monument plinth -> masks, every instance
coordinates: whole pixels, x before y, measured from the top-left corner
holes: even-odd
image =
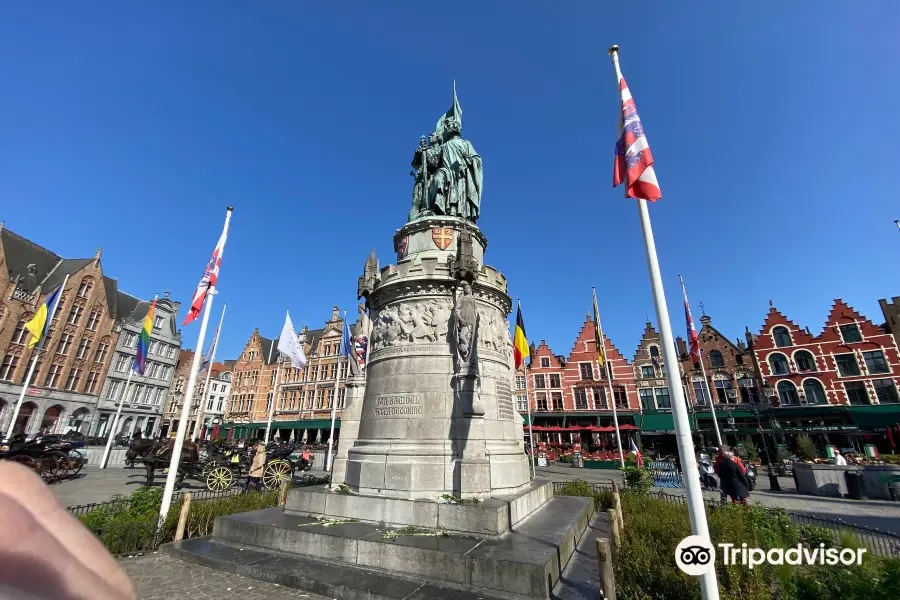
[[[352,598],[446,597],[491,600],[547,597],[590,520],[594,501],[589,498],[554,498],[550,482],[530,479],[521,418],[515,407],[512,342],[507,319],[512,307],[504,275],[484,262],[487,240],[476,224],[481,211],[482,159],[461,135],[461,110],[454,91],[453,106],[439,121],[435,132],[421,141],[413,156],[413,201],[408,221],[394,233],[395,264],[381,268],[373,250],[358,281],[358,296],[365,299],[354,336],[354,348],[366,352],[364,373],[352,359],[339,445],[331,485],[289,490],[285,507],[217,518],[212,537],[178,542],[167,550],[185,559],[324,594]]]

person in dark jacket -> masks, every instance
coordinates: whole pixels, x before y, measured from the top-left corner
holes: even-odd
[[[747,500],[749,496],[749,482],[746,475],[742,469],[733,459],[733,453],[729,451],[724,453],[724,458],[717,467],[716,472],[720,479],[722,491],[729,496],[734,504],[747,504]]]

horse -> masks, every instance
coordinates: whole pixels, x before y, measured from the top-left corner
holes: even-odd
[[[154,481],[154,471],[159,468],[167,468],[171,460],[175,441],[170,439],[155,441],[151,449],[143,456],[142,462],[146,470],[146,486],[152,486]],[[200,449],[198,444],[185,441],[182,447],[175,487],[180,489],[189,467],[196,467],[199,461]]]
[[[138,460],[143,458],[158,442],[154,439],[147,438],[145,439],[137,439],[132,441],[127,450],[125,456],[125,465],[130,468],[134,466]]]

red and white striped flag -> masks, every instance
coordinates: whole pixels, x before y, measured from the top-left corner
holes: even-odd
[[[227,237],[228,226],[227,221],[225,226],[209,262],[193,296],[192,302],[187,317],[182,325],[187,325],[200,316],[206,297],[211,286],[217,286],[217,280],[223,252]]]
[[[696,363],[701,361],[698,334],[695,328],[691,313],[684,283],[682,278],[681,283],[683,293],[687,335],[689,343],[689,350],[691,362]]]
[[[620,134],[615,146],[615,155],[613,181],[613,188],[621,184],[626,184],[626,197],[644,199],[652,202],[661,198],[662,196],[653,166],[654,160],[632,96],[619,67],[617,54],[614,59],[619,85],[621,101]]]

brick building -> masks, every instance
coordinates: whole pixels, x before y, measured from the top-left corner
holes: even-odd
[[[97,403],[119,334],[116,321],[118,292],[115,280],[104,276],[101,264],[101,251],[91,258],[65,259],[0,225],[0,358],[0,435],[4,435],[35,352],[26,347],[31,335],[23,327],[47,296],[69,276],[23,404],[16,420],[14,431],[33,435],[40,431],[63,432],[71,428],[87,433],[96,414]]]
[[[526,376],[534,426],[538,428],[580,426],[611,427],[613,423],[612,408],[608,394],[608,375],[598,367],[593,321],[587,317],[568,356],[555,355],[544,340],[531,348],[531,361],[526,369],[520,369],[516,376],[517,399],[520,413],[525,416],[526,411],[521,400]],[[636,429],[635,423],[640,411],[638,406],[634,375],[630,364],[610,340],[606,338],[606,355],[613,374],[612,382],[619,422],[627,430]],[[562,433],[538,431],[536,438],[549,441],[569,441]],[[604,438],[596,440],[602,443],[610,441]]]
[[[340,414],[345,402],[345,390],[343,384],[348,374],[347,359],[339,356],[343,320],[336,305],[330,318],[322,329],[313,330],[303,327],[300,331],[308,361],[305,370],[294,369],[288,361],[280,359],[276,348],[277,341],[262,337],[256,330],[236,363],[233,373],[231,399],[224,419],[232,437],[263,437],[268,415],[268,403],[272,400],[275,369],[281,369],[271,435],[284,439],[291,437],[299,441],[318,442],[327,441],[331,427],[331,410],[333,401],[337,403],[336,431],[340,426]],[[341,385],[335,389],[339,368]]]
[[[205,400],[208,404],[204,409],[203,424],[199,435],[211,430],[214,425],[219,425],[225,412],[225,405],[230,397],[232,369],[236,361],[226,361],[211,364],[210,387],[209,393],[205,391],[206,371],[202,369],[195,383],[195,391],[189,416],[188,435],[192,434],[199,412],[200,403]],[[166,399],[166,407],[161,432],[163,436],[170,435],[177,431],[179,423],[191,367],[195,354],[194,350],[180,350],[171,387]],[[220,420],[216,423],[212,423],[216,418]]]
[[[746,334],[764,385],[764,397],[779,430],[788,440],[800,433],[821,434],[825,440],[845,447],[860,448],[862,442],[874,434],[882,435],[885,427],[900,423],[900,355],[896,341],[883,327],[875,325],[840,299],[836,299],[821,333],[816,335],[792,322],[772,306],[758,335]]]
[[[687,343],[680,337],[676,337],[676,349],[680,360],[681,378],[692,414],[692,427],[705,438],[702,442],[712,444],[715,440],[710,397],[713,401],[720,433],[724,443],[735,444],[743,440],[743,433],[758,430],[757,410],[761,397],[761,381],[756,368],[752,352],[742,340],[732,341],[712,325],[710,316],[703,314],[700,319],[701,327],[698,336],[703,364],[708,379],[704,380],[704,371],[700,364],[691,360]]]
[[[900,346],[900,297],[891,297],[890,303],[887,299],[879,299],[879,304],[881,308],[885,321],[883,326],[887,332],[892,334],[897,345]]]

